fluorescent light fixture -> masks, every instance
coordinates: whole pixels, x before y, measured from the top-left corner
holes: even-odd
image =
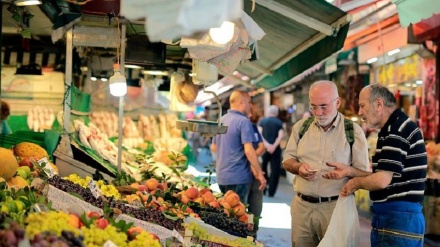
[[[96,81],[98,79],[96,77],[92,76],[91,79],[92,81]]]
[[[225,44],[227,43],[233,38],[234,34],[235,25],[233,22],[225,21],[224,21],[221,26],[220,28],[210,28],[209,33],[210,36],[213,41],[219,44]]]
[[[125,65],[125,68],[137,69],[141,69],[143,67],[136,65],[132,65],[129,64]]]
[[[412,87],[417,87],[418,85],[414,83],[413,85],[412,83]]]
[[[155,75],[160,75],[167,76],[168,74],[168,72],[167,71],[153,70],[144,70],[143,69],[142,74]]]
[[[411,83],[406,83],[404,84],[406,87],[410,87],[411,85]]]
[[[126,78],[122,75],[120,73],[120,65],[118,64],[114,64],[114,74],[111,78],[110,76],[109,84],[110,90],[111,95],[118,97],[122,97],[122,96],[126,95],[127,91],[127,87]]]
[[[376,62],[378,59],[377,57],[374,57],[367,60],[368,65],[369,64]]]
[[[38,5],[43,3],[39,0],[18,0],[14,1],[14,3],[16,6],[23,6]]]
[[[351,119],[353,122],[357,122],[358,121],[358,117],[351,117]]]
[[[100,80],[104,82],[108,81],[108,79],[106,78],[100,78]]]
[[[400,52],[400,49],[396,49],[392,50],[387,53],[389,55],[387,56],[391,56]]]
[[[421,80],[416,80],[416,84],[418,85],[422,85],[423,83],[423,81]]]

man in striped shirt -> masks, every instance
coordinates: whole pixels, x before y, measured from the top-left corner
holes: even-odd
[[[374,214],[372,222],[371,247],[385,246],[390,247],[407,246],[422,247],[425,228],[425,223],[422,211],[422,203],[425,187],[425,181],[427,165],[427,156],[423,136],[416,124],[410,120],[408,116],[396,107],[396,100],[393,94],[386,88],[375,83],[362,89],[359,99],[359,116],[372,128],[380,128],[376,152],[372,159],[373,173],[366,172],[340,163],[326,163],[335,169],[324,175],[323,178],[334,179],[340,179],[344,177],[352,177],[341,190],[340,195],[346,196],[359,189],[365,189],[370,191],[370,197],[373,202],[372,209]]]

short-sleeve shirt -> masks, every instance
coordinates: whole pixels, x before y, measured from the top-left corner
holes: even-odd
[[[227,133],[217,135],[213,140],[217,148],[216,172],[218,185],[227,185],[244,184],[252,182],[253,177],[251,171],[250,164],[244,152],[244,144],[256,142],[257,140],[254,134],[252,124],[247,116],[240,112],[235,110],[228,110],[228,113],[224,115],[221,119],[222,124],[228,127]]]
[[[367,141],[364,133],[358,124],[353,123],[354,133],[354,142],[351,150],[345,135],[344,117],[340,112],[330,128],[325,132],[315,119],[303,136],[299,141],[299,131],[306,119],[300,120],[293,126],[291,135],[284,151],[283,162],[292,158],[300,162],[308,163],[312,169],[318,169],[318,176],[312,181],[308,181],[299,176],[295,176],[294,183],[294,190],[306,195],[326,197],[338,195],[343,185],[347,182],[348,178],[337,180],[324,179],[321,175],[329,172],[332,168],[327,166],[325,162],[340,162],[346,164],[350,164],[355,167],[362,170],[370,170]]]
[[[273,144],[277,138],[280,130],[283,129],[283,122],[279,119],[275,117],[264,117],[258,124],[262,129],[262,135],[267,142],[271,144]]]
[[[255,142],[253,142],[253,146],[255,150],[256,149],[258,148],[258,144],[262,142],[263,142],[262,137],[259,131],[257,126],[254,124],[252,124],[253,129],[255,138],[257,138]]]
[[[384,189],[370,192],[370,197],[373,202],[399,201],[422,202],[425,188],[425,181],[427,165],[427,156],[426,149],[422,133],[415,123],[404,113],[400,109],[396,109],[392,114],[380,131],[378,137],[376,152],[372,159],[373,172],[380,171],[389,171],[394,173],[391,183]]]

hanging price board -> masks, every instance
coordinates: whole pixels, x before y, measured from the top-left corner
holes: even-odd
[[[102,194],[102,193],[99,189],[97,185],[93,179],[91,179],[88,183],[88,187],[91,191],[94,197],[97,198],[101,196]]]

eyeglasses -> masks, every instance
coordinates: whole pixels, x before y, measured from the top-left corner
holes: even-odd
[[[329,103],[327,104],[317,105],[319,106],[315,105],[310,105],[309,107],[310,111],[312,111],[313,112],[318,110],[319,109],[323,111],[326,111],[329,105],[338,99],[340,98],[338,97],[334,99]]]

